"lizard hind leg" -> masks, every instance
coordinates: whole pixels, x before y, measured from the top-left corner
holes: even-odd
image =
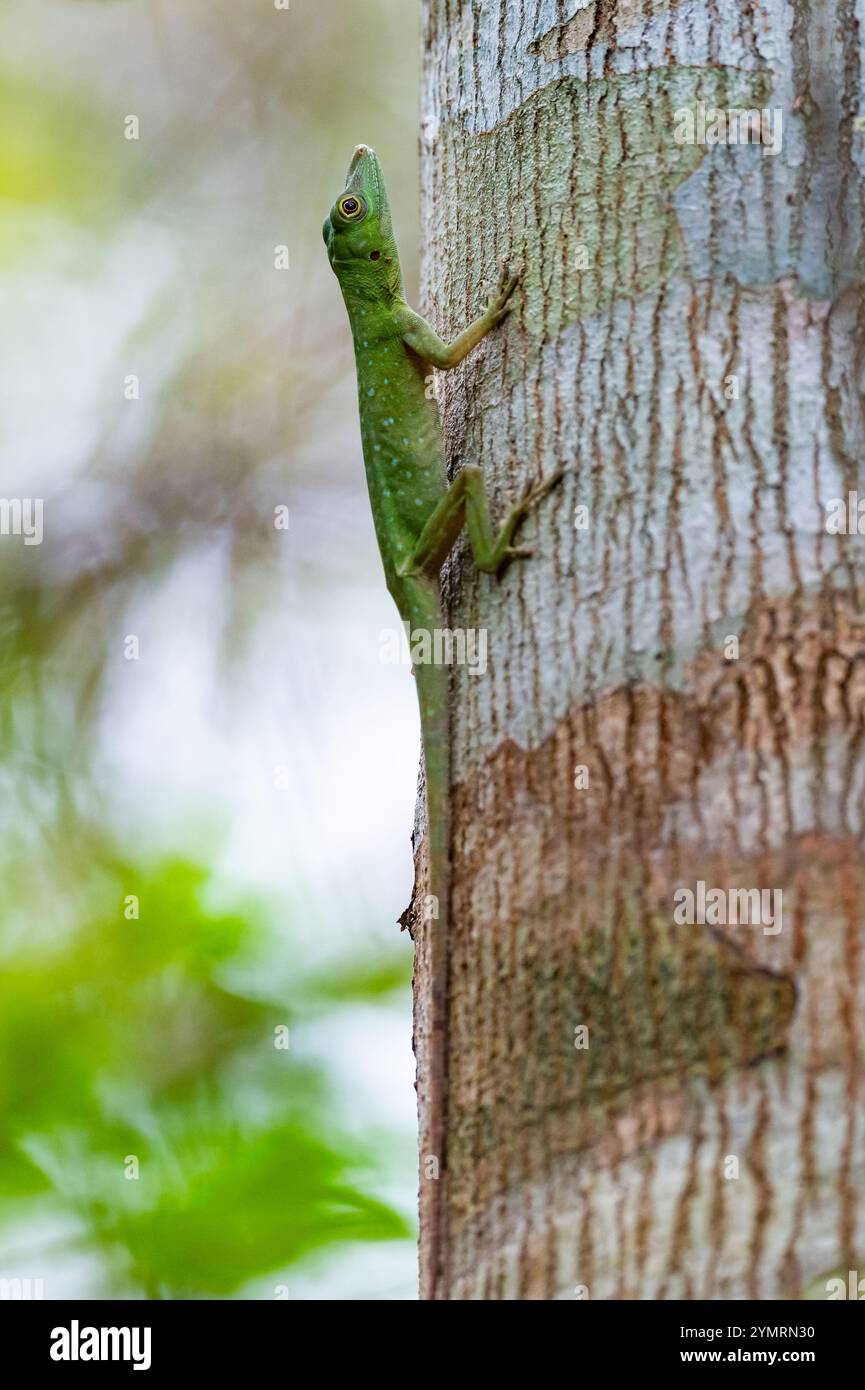
[[[511,545],[515,531],[528,514],[564,476],[564,468],[539,483],[529,482],[517,504],[511,508],[497,533],[492,520],[483,472],[478,466],[465,465],[427,521],[402,572],[406,575],[424,573],[436,577],[465,524],[474,562],[481,572],[496,574],[510,559],[530,556],[532,551]]]
[[[474,475],[467,478],[466,514],[469,537],[475,564],[482,572],[497,573],[510,559],[531,557],[532,549],[513,546],[511,542],[518,527],[530,512],[564,476],[564,469],[559,470],[540,483],[529,482],[519,500],[506,515],[497,534],[493,530],[484,480],[480,469],[466,469],[462,472]]]

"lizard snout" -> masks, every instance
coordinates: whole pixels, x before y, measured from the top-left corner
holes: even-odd
[[[368,155],[372,153],[371,148],[365,144],[358,144],[355,148],[348,171],[348,176],[351,177],[360,162]]]

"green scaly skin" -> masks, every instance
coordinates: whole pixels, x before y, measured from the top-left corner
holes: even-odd
[[[453,483],[448,485],[437,404],[425,390],[429,368],[452,369],[508,314],[517,280],[504,266],[499,290],[484,312],[449,345],[405,302],[398,254],[382,172],[375,151],[360,144],[352,157],[345,188],[323,224],[324,240],[347,307],[355,348],[363,451],[372,509],[387,585],[403,621],[430,634],[445,627],[440,598],[440,569],[465,524],[475,565],[484,572],[497,573],[510,559],[532,553],[511,544],[516,529],[529,510],[561,478],[561,472],[525,491],[496,534],[493,528],[481,469],[465,465]],[[430,926],[430,1033],[427,1049],[427,1146],[439,1161],[440,1180],[421,1180],[421,1297],[431,1299],[441,1295],[443,1241],[441,1187],[445,1165],[448,959],[448,913],[450,892],[449,735],[449,679],[447,667],[424,664],[415,667],[422,728],[427,802],[428,891],[437,898],[439,916]]]

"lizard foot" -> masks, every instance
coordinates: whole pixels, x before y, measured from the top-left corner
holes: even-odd
[[[496,294],[490,300],[485,312],[486,317],[490,319],[492,325],[498,324],[510,313],[513,306],[511,297],[519,282],[519,273],[512,273],[506,261],[502,257],[500,279]]]
[[[527,482],[517,503],[515,510],[524,515],[550,492],[563,478],[567,470],[561,467],[547,478],[538,483],[531,479]]]

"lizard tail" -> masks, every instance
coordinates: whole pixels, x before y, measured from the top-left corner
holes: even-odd
[[[416,1039],[420,1095],[425,1101],[420,1139],[420,1298],[430,1301],[442,1296],[448,1064],[449,913],[451,880],[450,749],[449,706],[449,666],[433,664],[432,659],[414,666],[420,709],[425,772],[427,871],[425,886],[415,888],[415,915],[421,922],[421,950],[426,953],[426,1026],[423,1039]],[[431,635],[444,626],[436,587],[413,579],[406,584],[406,605],[413,630],[421,629]]]

